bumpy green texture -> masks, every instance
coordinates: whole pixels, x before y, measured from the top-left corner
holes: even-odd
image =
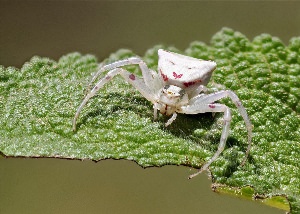
[[[116,77],[108,84],[85,106],[78,121],[77,132],[72,132],[72,120],[75,112],[83,98],[85,89],[93,73],[97,71],[98,63],[95,57],[91,55],[82,56],[78,52],[61,57],[58,62],[46,58],[34,57],[20,69],[0,66],[0,150],[6,156],[23,156],[54,157],[99,160],[109,158],[134,160],[142,166],[161,166],[167,164],[186,165],[198,168],[213,155],[218,145],[222,129],[222,114],[180,115],[173,124],[165,129],[164,124],[168,118],[162,115],[154,123],[152,105],[120,77]],[[287,47],[278,39],[266,34],[258,36],[251,42],[243,35],[225,27],[213,37],[209,46],[201,42],[193,42],[183,53],[171,47],[156,46],[146,52],[143,58],[152,69],[157,69],[157,48],[163,48],[203,59],[216,61],[218,66],[214,73],[210,84],[211,90],[227,89],[234,90],[242,101],[254,125],[253,136],[253,145],[248,161],[242,169],[239,165],[244,156],[247,144],[247,132],[243,121],[231,100],[226,98],[220,101],[230,107],[233,113],[230,136],[224,152],[210,167],[213,177],[213,181],[235,187],[252,186],[256,194],[268,196],[283,195],[287,197],[291,205],[291,213],[300,213],[300,97],[300,38],[292,38]],[[108,63],[135,55],[130,50],[119,50],[103,62]],[[126,66],[131,72],[140,73],[138,66]]]

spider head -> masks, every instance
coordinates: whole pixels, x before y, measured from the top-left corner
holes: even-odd
[[[159,99],[161,103],[171,106],[175,107],[184,105],[188,103],[188,96],[185,91],[185,90],[177,86],[173,85],[165,85],[162,89],[160,93],[160,97]]]

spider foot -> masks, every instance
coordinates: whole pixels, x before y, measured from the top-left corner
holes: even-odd
[[[178,115],[174,112],[171,118],[165,123],[165,127],[169,126],[176,118],[177,116]]]
[[[187,178],[190,179],[191,179],[200,174],[204,171],[208,169],[203,167],[196,172],[197,173],[192,174]]]

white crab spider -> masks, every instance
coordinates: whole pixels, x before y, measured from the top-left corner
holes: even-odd
[[[241,102],[235,93],[229,90],[224,90],[209,94],[205,94],[206,90],[206,86],[210,79],[212,74],[216,67],[216,62],[201,60],[160,49],[158,52],[159,59],[158,64],[158,73],[148,68],[144,61],[137,57],[133,57],[123,60],[117,61],[113,63],[100,67],[99,71],[95,74],[90,82],[89,87],[97,78],[101,74],[105,71],[109,71],[104,77],[100,79],[94,87],[86,95],[75,115],[73,121],[73,130],[76,131],[76,120],[79,116],[80,112],[89,99],[95,95],[100,89],[116,75],[119,74],[128,82],[134,86],[146,99],[153,103],[154,107],[154,119],[156,119],[158,110],[163,114],[173,116],[164,124],[168,126],[176,119],[177,113],[190,114],[194,114],[210,112],[224,112],[224,124],[219,145],[217,151],[209,161],[203,165],[201,169],[188,177],[191,178],[201,173],[202,171],[207,170],[211,163],[215,161],[223,150],[229,133],[231,118],[231,113],[229,108],[223,104],[216,103],[214,102],[228,96],[234,102],[245,122],[248,133],[248,147],[244,158],[241,165],[245,163],[251,147],[252,129],[252,125],[246,111]],[[141,68],[143,79],[121,68],[122,66],[136,64]]]

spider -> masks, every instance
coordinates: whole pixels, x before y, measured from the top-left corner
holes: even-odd
[[[165,124],[166,127],[171,124],[177,117],[177,113],[188,114],[194,114],[210,112],[224,112],[223,122],[224,120],[223,128],[218,148],[214,155],[195,173],[189,176],[189,179],[194,177],[208,168],[219,156],[224,149],[227,138],[229,134],[231,118],[231,111],[225,104],[214,103],[222,98],[229,97],[234,102],[244,120],[248,134],[248,146],[243,160],[241,164],[243,166],[245,163],[251,147],[252,131],[252,125],[246,111],[237,95],[233,91],[227,90],[222,90],[208,95],[206,86],[217,66],[215,62],[202,60],[160,49],[158,51],[159,60],[158,63],[158,72],[149,69],[144,61],[138,57],[133,57],[115,62],[101,67],[91,80],[88,87],[88,91],[84,99],[78,108],[73,120],[73,130],[76,131],[76,121],[82,109],[88,101],[92,97],[107,83],[116,75],[119,74],[129,83],[134,87],[148,100],[153,103],[154,113],[154,120],[157,119],[158,110],[163,115],[171,116]],[[137,76],[120,67],[133,64],[138,65],[142,72],[143,78]],[[93,83],[104,71],[108,71],[106,75],[98,81],[96,85],[90,90]]]

